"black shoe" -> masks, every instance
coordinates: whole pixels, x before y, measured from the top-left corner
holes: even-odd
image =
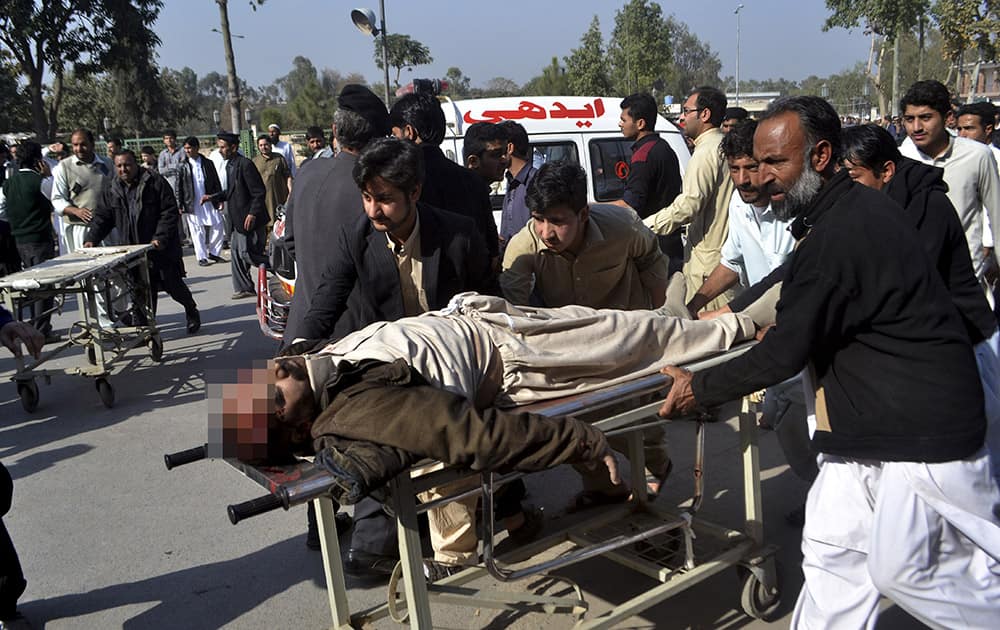
[[[306,547],[311,550],[321,550],[321,543],[317,524],[313,519],[309,519],[306,540]],[[335,516],[335,522],[338,538],[343,538],[353,525],[353,520],[351,516],[344,512],[338,512]]]
[[[424,559],[423,563],[424,569],[424,576],[428,582],[436,582],[456,574],[468,568],[467,566],[446,564],[435,560]]]
[[[186,310],[186,329],[189,334],[195,334],[200,329],[201,325],[200,315],[196,307],[192,307]]]
[[[386,556],[349,548],[343,567],[346,574],[355,578],[373,580],[387,580],[392,573],[399,559],[393,556]]]
[[[213,261],[217,263],[224,263],[229,262],[228,260],[220,256],[214,255],[209,255],[209,260]]]
[[[210,260],[205,259],[201,259],[198,261],[198,265],[204,267],[210,266],[212,263],[208,261]]]
[[[514,530],[508,530],[508,538],[514,543],[518,545],[524,545],[534,540],[544,527],[544,517],[540,509],[533,506],[525,506],[522,511],[524,516],[524,522],[520,527]]]

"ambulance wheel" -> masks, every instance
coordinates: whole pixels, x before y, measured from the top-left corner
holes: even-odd
[[[149,350],[151,359],[155,362],[161,362],[163,358],[163,341],[159,335],[152,335],[147,343]]]
[[[751,617],[765,621],[770,621],[776,618],[776,614],[780,604],[780,591],[776,586],[769,589],[754,575],[748,572],[743,580],[740,599],[742,610]]]
[[[39,391],[36,383],[33,378],[32,380],[19,382],[17,385],[17,391],[23,407],[26,412],[31,413],[37,409],[39,401]]]
[[[114,406],[115,398],[114,388],[106,378],[97,378],[95,385],[102,403],[107,408],[111,408]]]

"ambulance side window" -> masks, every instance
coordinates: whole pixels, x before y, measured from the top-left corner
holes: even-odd
[[[532,162],[534,167],[538,168],[543,164],[550,161],[564,161],[576,164],[580,164],[580,162],[576,144],[571,142],[541,142],[532,140],[531,144],[532,152]]]
[[[590,160],[592,170],[591,175],[596,201],[611,201],[623,198],[631,154],[630,141],[624,139],[604,138],[589,141]]]

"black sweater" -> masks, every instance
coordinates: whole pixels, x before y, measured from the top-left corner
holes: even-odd
[[[801,222],[813,227],[792,256],[778,305],[776,325],[753,350],[727,363],[695,375],[692,388],[699,404],[715,405],[791,377],[811,361],[824,392],[831,426],[816,432],[812,442],[817,451],[844,456],[893,461],[942,462],[967,457],[982,446],[985,433],[984,402],[974,355],[964,326],[936,269],[931,265],[914,228],[904,221],[901,208],[885,195],[852,182],[844,171],[830,180]]]

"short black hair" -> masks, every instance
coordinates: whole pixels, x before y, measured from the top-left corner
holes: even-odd
[[[696,95],[696,107],[699,109],[707,109],[711,112],[709,123],[715,127],[719,127],[724,119],[727,103],[727,97],[718,89],[711,86],[700,86],[691,91],[690,95]]]
[[[842,130],[842,160],[847,160],[870,169],[877,175],[881,175],[885,162],[897,163],[902,157],[894,139],[888,132],[876,123],[846,127]]]
[[[200,143],[199,139],[195,136],[190,136],[184,139],[183,145],[187,145],[196,148],[200,148]],[[143,146],[141,152],[146,153],[146,149],[148,148],[151,150],[148,152],[152,153],[152,149],[153,148]]]
[[[723,138],[720,144],[720,154],[727,159],[734,159],[742,157],[746,157],[753,158],[753,139],[758,123],[754,120],[743,120],[735,125]]]
[[[529,138],[525,129],[521,124],[511,120],[505,120],[498,124],[507,134],[508,141],[513,147],[513,155],[523,160],[530,160],[531,152],[531,147]]]
[[[138,159],[136,155],[133,150],[129,149],[124,149],[116,153],[114,157],[116,158],[122,156],[130,156],[138,164]]]
[[[655,130],[657,114],[657,107],[656,102],[650,94],[646,93],[635,93],[625,97],[621,102],[619,107],[623,110],[627,110],[630,117],[634,120],[645,120],[645,130],[651,132]]]
[[[177,133],[175,129],[170,128],[163,130],[162,136],[165,137],[172,137],[176,138],[177,137]]]
[[[143,145],[140,150],[140,154],[156,155],[154,148],[150,145]],[[190,144],[190,140],[194,139],[195,143],[190,146],[198,146],[198,139],[193,136],[186,139],[184,144]]]
[[[34,168],[42,159],[42,149],[39,143],[32,141],[25,141],[20,143],[18,147],[17,162],[20,168]]]
[[[380,178],[408,194],[414,191],[424,178],[424,164],[422,152],[415,144],[393,137],[386,137],[373,140],[360,152],[352,173],[354,181],[363,192],[374,178]]]
[[[438,146],[443,142],[446,128],[446,120],[439,101],[433,95],[425,93],[411,93],[403,96],[394,104],[389,112],[389,123],[391,127],[403,127],[408,124],[415,130],[422,142],[434,146]]]
[[[807,146],[811,148],[824,139],[831,145],[833,161],[839,160],[841,153],[841,124],[838,114],[826,100],[818,96],[805,95],[780,97],[771,103],[760,119],[761,122],[788,112],[795,113],[798,117],[805,133]]]
[[[587,204],[587,176],[585,170],[577,164],[571,162],[558,160],[549,162],[541,166],[528,186],[526,192],[525,202],[532,213],[542,213],[551,208],[566,205],[578,214]]]
[[[967,115],[978,116],[980,123],[984,128],[988,125],[995,125],[996,121],[997,107],[989,102],[985,101],[962,105],[956,112],[956,118]]]
[[[256,142],[258,142],[265,139],[269,142],[271,142],[271,139],[269,135],[265,133],[259,133],[256,139]]]
[[[469,157],[474,156],[481,156],[486,150],[489,143],[508,143],[508,138],[506,132],[503,128],[496,124],[487,122],[479,122],[471,125],[466,131],[463,144],[463,160],[467,165]]]
[[[306,140],[310,139],[317,138],[325,141],[325,134],[322,128],[318,126],[309,126],[306,131]]]
[[[113,136],[114,137],[110,137],[105,141],[108,143],[114,143],[120,145],[120,146],[124,144],[123,139],[119,137]]]
[[[940,82],[935,80],[924,80],[912,84],[900,101],[900,112],[905,113],[907,105],[926,106],[940,113],[945,118],[952,109],[948,88]]]
[[[341,107],[334,112],[335,137],[339,145],[343,148],[355,151],[361,151],[372,139],[384,137],[384,130],[379,129],[366,118],[357,112]]]
[[[747,120],[749,117],[749,113],[744,107],[730,107],[725,110],[725,112],[723,120],[735,119],[741,121]]]

